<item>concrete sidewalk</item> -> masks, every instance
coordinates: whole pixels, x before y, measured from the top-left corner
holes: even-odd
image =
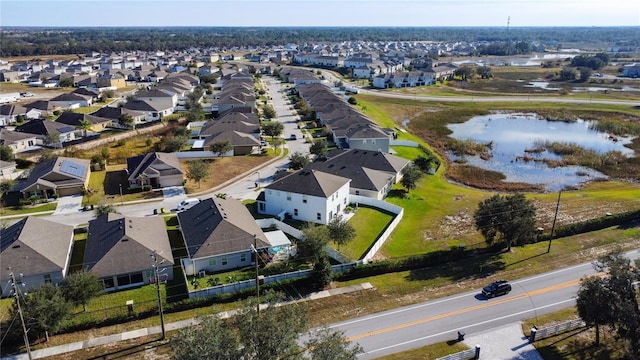
[[[118,342],[161,333],[161,326],[154,326],[96,338],[78,342],[65,344],[31,351],[32,357],[34,359],[47,357],[89,348]],[[306,297],[296,301],[306,301],[342,294],[370,289],[374,288],[369,282],[341,288],[326,290],[310,294]],[[165,329],[167,332],[198,324],[198,318],[193,318],[165,324]],[[27,353],[0,358],[10,360],[28,360]],[[235,311],[221,312],[222,319],[233,315]]]
[[[543,360],[543,359],[529,340],[523,333],[521,323],[517,323],[511,324],[486,331],[482,333],[471,335],[467,335],[463,343],[471,348],[480,347],[480,359],[503,360]]]

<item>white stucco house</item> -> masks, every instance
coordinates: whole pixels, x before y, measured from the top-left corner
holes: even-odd
[[[258,198],[258,213],[276,215],[281,218],[291,218],[297,220],[311,222],[325,225],[342,212],[349,203],[350,179],[315,170],[307,170],[303,169],[280,178],[268,185]]]

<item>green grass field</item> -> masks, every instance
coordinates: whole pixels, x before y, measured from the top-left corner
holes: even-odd
[[[338,249],[346,257],[355,261],[362,258],[373,243],[386,228],[393,219],[393,215],[376,209],[361,206],[357,210],[355,215],[348,221],[356,231],[356,238]]]

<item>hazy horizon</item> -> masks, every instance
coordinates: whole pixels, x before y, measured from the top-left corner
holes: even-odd
[[[188,0],[184,1],[162,0],[48,0],[1,0],[0,5],[0,24],[1,28],[14,27],[211,27],[432,27],[504,28],[557,27],[640,27],[640,0],[609,0],[604,4],[599,0],[408,0],[391,1],[371,0],[261,0]]]

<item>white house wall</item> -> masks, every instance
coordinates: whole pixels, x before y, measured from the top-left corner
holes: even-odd
[[[378,151],[386,153],[389,153],[389,145],[390,139],[384,138],[376,138],[372,139],[370,138],[362,139],[358,138],[354,139],[349,137],[347,140],[350,149],[368,150],[373,151]]]
[[[283,213],[288,213],[292,219],[322,224],[327,224],[332,218],[340,214],[348,204],[349,194],[349,183],[347,183],[327,198],[306,195],[275,190],[267,189],[265,193],[265,214],[278,215]]]
[[[183,266],[185,270],[185,274],[189,276],[195,275],[202,271],[209,273],[224,271],[248,266],[252,264],[252,253],[250,249],[246,251],[215,256],[193,259],[194,260],[187,259],[183,259]]]

